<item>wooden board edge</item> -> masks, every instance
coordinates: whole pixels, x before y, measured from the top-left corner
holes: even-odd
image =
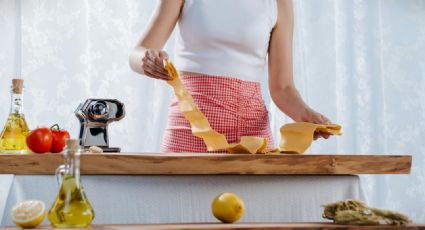
[[[219,155],[213,154],[204,154],[201,160],[197,155],[184,155],[180,154],[171,156],[168,154],[134,154],[130,155],[113,153],[115,154],[86,154],[82,156],[82,173],[86,175],[127,175],[204,175],[278,175],[336,175],[359,174],[408,174],[411,172],[412,156],[408,155],[329,155],[331,154],[323,155],[316,154],[306,155],[288,155],[283,157],[279,155],[268,155],[264,156],[252,155],[224,154]],[[233,160],[241,160],[256,161],[266,168],[255,172],[247,170],[245,171],[241,170],[237,171],[223,170],[186,169],[180,165],[180,172],[168,172],[165,170],[158,172],[155,171],[144,173],[129,171],[125,167],[115,168],[113,172],[108,169],[86,169],[89,167],[84,167],[84,161],[95,161],[99,158],[109,162],[116,160],[116,159],[124,161],[141,160],[153,165],[156,162],[169,163],[173,161],[188,160],[200,161],[205,160],[223,160],[224,156],[227,163]],[[286,157],[294,159],[326,159],[325,164],[330,166],[326,169],[319,172],[281,171],[275,172],[271,171],[267,171],[268,164],[266,160],[280,158],[283,162]],[[62,156],[57,154],[51,154],[47,155],[8,155],[0,156],[0,161],[7,159],[24,160],[23,165],[16,164],[17,167],[22,167],[28,165],[29,167],[15,171],[11,170],[5,172],[0,170],[0,174],[11,174],[26,175],[30,174],[47,175],[51,175],[54,170],[50,169],[43,170],[36,166],[41,164],[37,162],[44,158],[48,158],[50,162],[53,162],[58,165],[62,163]],[[359,170],[355,163],[353,168],[338,169],[338,163],[360,158],[374,158],[383,159],[397,158],[404,163],[395,163],[395,166],[403,167],[395,171]],[[257,162],[249,162],[252,164],[257,164]]]

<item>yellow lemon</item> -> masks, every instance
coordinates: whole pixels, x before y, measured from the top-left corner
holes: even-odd
[[[242,199],[235,194],[231,193],[223,193],[214,198],[214,199],[211,206],[213,215],[219,220],[223,222],[224,223],[232,223],[240,219],[244,213],[244,203]]]
[[[45,205],[42,201],[36,200],[27,200],[21,202],[17,204],[12,208],[11,215],[12,220],[14,221],[17,226],[24,228],[34,228],[36,227],[42,223],[45,217]]]

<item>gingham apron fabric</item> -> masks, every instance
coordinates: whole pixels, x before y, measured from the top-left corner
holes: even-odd
[[[203,75],[187,75],[180,78],[192,96],[195,102],[206,117],[214,130],[225,135],[229,143],[239,143],[241,136],[253,136],[264,137],[268,139],[268,149],[270,150],[274,148],[273,140],[269,124],[268,112],[261,95],[261,90],[260,83],[242,80],[230,77]],[[161,152],[207,152],[207,149],[202,139],[192,135],[190,123],[186,119],[180,111],[178,99],[174,97],[169,108],[168,120],[161,147]]]

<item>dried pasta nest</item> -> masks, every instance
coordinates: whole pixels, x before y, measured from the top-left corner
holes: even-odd
[[[395,211],[380,209],[367,206],[364,202],[357,200],[344,200],[322,206],[324,207],[323,218],[333,220],[335,224],[356,225],[377,225],[381,224],[396,225],[405,225],[411,222],[410,218],[406,215]]]

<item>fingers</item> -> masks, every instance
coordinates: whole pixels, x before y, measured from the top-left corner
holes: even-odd
[[[151,70],[151,72],[158,73],[159,76],[157,77],[169,78],[171,79],[170,75],[169,77],[168,71],[164,69],[163,65],[160,66],[155,62],[154,61],[147,58],[142,61],[144,61],[142,65],[143,68]]]
[[[154,50],[148,50],[146,54],[146,57],[152,61],[157,65],[162,67],[161,69],[165,70],[163,67],[163,63],[164,59],[168,59],[168,55],[165,51],[159,50],[160,51]]]
[[[153,50],[147,50],[146,54],[145,55],[146,58],[154,63],[156,64],[154,65],[159,65],[161,64],[162,66],[162,58],[160,61],[159,51]]]
[[[331,122],[328,118],[321,114],[320,115],[319,113],[322,124],[326,124],[327,125],[331,124]]]
[[[170,80],[173,79],[169,75],[167,70],[163,67],[163,60],[164,58],[168,58],[168,55],[163,51],[151,50],[147,50],[145,54],[145,56],[142,60],[142,68],[144,71],[145,75],[158,79],[166,80]]]
[[[329,133],[324,133],[322,131],[320,135],[325,139],[327,139],[331,136],[330,135]]]
[[[314,117],[314,122],[318,124],[330,124],[330,120],[326,117],[323,115],[319,113],[315,112]]]
[[[318,132],[314,132],[313,139],[316,140],[320,137],[320,134]]]
[[[161,60],[162,61],[164,59],[169,59],[168,54],[166,52],[162,51],[159,52],[159,57]]]
[[[318,124],[322,124],[327,125],[331,124],[331,122],[328,118],[321,114],[311,109],[310,108],[307,112],[307,116],[305,116],[306,118],[302,121]],[[331,134],[326,132],[320,131],[316,131],[313,136],[314,140],[316,140],[321,137],[325,139],[328,139],[331,135]]]
[[[149,66],[144,66],[143,69],[145,75],[152,78],[164,80],[168,80],[170,79],[169,76],[165,75],[162,73],[157,71]]]
[[[326,117],[319,113],[316,113],[316,119],[317,124],[323,124],[327,125],[331,123],[330,122]],[[315,140],[316,140],[321,137],[325,139],[328,139],[330,136],[330,134],[322,131],[318,131],[314,133]]]
[[[330,120],[326,117],[323,115],[317,112],[313,111],[312,115],[311,113],[311,119],[310,117],[311,121],[309,122],[312,122],[316,124],[323,124],[327,125],[331,124]]]
[[[158,72],[155,70],[149,67],[144,67],[144,71],[145,75],[156,79],[165,80],[171,80],[171,77],[167,75],[165,75],[162,73]]]
[[[329,135],[331,134],[319,131],[317,131],[316,133],[315,131],[313,138],[314,136],[314,140],[316,140],[321,137],[325,139],[327,139],[331,136]]]

